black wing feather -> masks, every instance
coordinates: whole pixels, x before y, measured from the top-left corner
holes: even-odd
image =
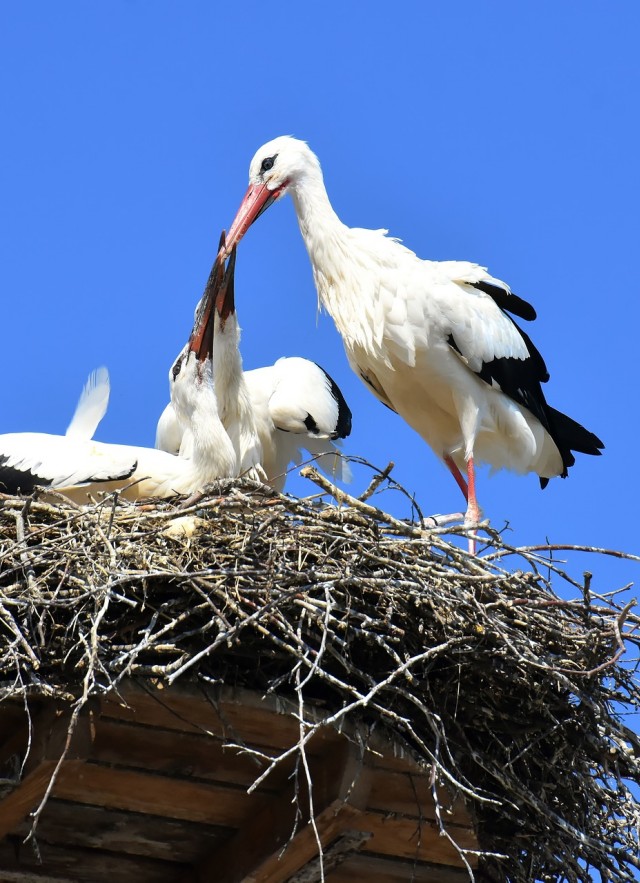
[[[536,319],[537,315],[534,307],[523,299],[516,295],[508,292],[503,288],[484,281],[472,283],[464,283],[471,285],[491,297],[501,310],[508,312],[528,321],[532,321]]]
[[[558,448],[563,462],[562,477],[567,477],[567,471],[575,462],[573,451],[599,456],[604,445],[597,436],[566,415],[549,406],[540,385],[549,381],[549,374],[544,359],[529,337],[509,315],[505,314],[517,329],[526,346],[528,354],[526,360],[509,357],[501,357],[482,363],[481,370],[474,372],[491,387],[497,387],[514,401],[526,408],[537,418],[550,435]],[[479,283],[474,286],[490,295],[503,312],[507,309],[523,318],[530,320],[536,317],[535,310],[526,302],[512,294],[507,294],[503,289],[483,283]],[[463,355],[456,343],[454,336],[450,334],[448,342],[459,354]],[[548,479],[540,477],[541,488],[547,487]]]
[[[0,493],[15,495],[20,494],[30,494],[37,488],[53,488],[54,484],[61,485],[52,478],[39,476],[32,471],[19,469],[6,465],[9,460],[8,456],[0,454]],[[87,475],[83,478],[74,480],[72,485],[82,485],[89,484],[94,481],[105,482],[125,479],[131,477],[137,468],[137,461],[134,461],[133,465],[127,469],[115,470],[113,474],[108,474],[97,477],[93,475]]]

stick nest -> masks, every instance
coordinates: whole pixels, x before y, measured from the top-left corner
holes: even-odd
[[[111,689],[125,676],[173,682],[182,677],[293,696],[312,734],[318,704],[337,726],[348,722],[380,731],[405,746],[454,793],[462,793],[475,821],[482,857],[469,879],[505,881],[589,881],[595,868],[605,881],[631,881],[638,864],[640,741],[622,720],[639,705],[634,666],[622,653],[640,642],[634,631],[640,619],[618,600],[618,594],[592,595],[588,576],[579,584],[541,552],[512,549],[495,533],[477,559],[470,556],[439,529],[428,531],[419,522],[399,521],[363,501],[338,493],[339,506],[316,499],[294,499],[245,482],[225,482],[186,503],[117,504],[110,498],[84,510],[63,502],[0,497],[0,699],[47,695],[73,701]],[[560,582],[574,600],[563,600],[553,589]],[[314,469],[306,474],[323,484]]]

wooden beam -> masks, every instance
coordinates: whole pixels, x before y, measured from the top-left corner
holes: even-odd
[[[262,696],[255,691],[225,688],[215,689],[178,684],[166,689],[153,688],[147,683],[142,685],[134,681],[125,681],[116,693],[109,694],[101,699],[102,714],[110,718],[185,732],[207,734],[229,742],[243,741],[247,743],[282,750],[288,748],[297,741],[299,732],[295,706],[291,701]],[[320,730],[315,739],[316,744],[339,744],[343,738],[333,727],[325,727]],[[321,720],[323,715],[318,712],[316,719]]]
[[[213,852],[203,860],[195,871],[195,877],[184,878],[202,883],[216,879],[232,883],[247,881],[254,883],[279,883],[285,881],[318,853],[317,836],[324,846],[335,838],[345,827],[354,827],[353,822],[366,806],[370,785],[370,770],[362,765],[359,750],[344,738],[343,744],[311,763],[311,777],[315,830],[308,817],[308,793],[304,771],[300,768],[298,790],[293,782],[277,798],[265,801],[262,808],[221,848]]]
[[[90,751],[95,732],[95,704],[89,703],[80,711],[73,732],[68,734],[72,718],[72,709],[51,701],[34,720],[30,750],[26,760],[22,778],[13,790],[0,801],[0,839],[4,838],[10,831],[22,822],[25,817],[39,805],[45,794],[56,766],[66,747],[67,751],[60,771],[70,772],[83,764]],[[5,750],[12,750],[13,746],[5,745]]]
[[[91,883],[177,883],[186,867],[179,863],[159,861],[148,857],[135,857],[107,851],[76,848],[70,848],[65,845],[51,844],[38,840],[39,857],[29,848],[31,844],[19,847],[17,855],[11,842],[0,843],[0,878],[3,882],[11,880],[35,883],[41,879],[60,881],[89,881]]]
[[[391,815],[367,811],[358,818],[358,830],[371,832],[372,836],[367,845],[367,852],[418,861],[429,862],[457,867],[464,867],[464,863],[458,852],[446,837],[441,836],[435,823],[429,820]],[[446,829],[460,848],[473,850],[478,848],[474,831],[470,828],[451,825]],[[477,861],[476,856],[469,856],[469,863],[473,868]]]
[[[105,806],[117,809],[232,828],[238,828],[259,809],[264,798],[259,795],[247,794],[244,789],[141,772],[134,770],[117,768],[89,762],[74,770],[63,765],[54,787],[53,795],[58,798],[98,806]],[[151,743],[148,750],[154,750]]]
[[[361,854],[348,857],[345,862],[326,875],[326,883],[352,883],[359,880],[365,880],[369,883],[425,883],[469,883],[469,876],[466,870],[433,864],[382,858],[366,854]]]
[[[368,808],[384,812],[434,820],[436,816],[431,787],[431,775],[429,771],[420,770],[400,772],[384,769],[375,769],[373,778]],[[441,802],[441,810],[444,822],[448,825],[452,824],[472,828],[472,822],[464,802],[460,799],[453,803],[444,788],[437,788],[438,797]]]
[[[167,775],[202,779],[219,782],[225,782],[248,788],[265,769],[268,762],[235,748],[225,747],[223,741],[211,736],[145,726],[103,717],[99,721],[91,759],[101,763],[118,764]],[[280,790],[293,766],[293,761],[288,766],[282,763],[260,788],[258,792]]]
[[[363,848],[371,835],[367,833],[358,831],[344,831],[327,847],[323,851],[322,862],[319,856],[311,860],[299,871],[289,878],[288,883],[321,883],[332,871],[340,866],[354,854]]]
[[[228,829],[181,820],[168,819],[152,815],[115,810],[51,798],[48,802],[38,824],[36,835],[38,842],[73,849],[96,850],[190,865],[194,863],[206,852],[213,849],[230,835]],[[17,843],[29,834],[29,819],[11,832]]]

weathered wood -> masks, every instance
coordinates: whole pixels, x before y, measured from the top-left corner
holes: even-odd
[[[266,804],[263,809],[249,820],[225,846],[209,855],[199,866],[197,879],[203,882],[218,879],[233,883],[244,880],[254,883],[275,883],[286,880],[318,853],[317,836],[324,845],[336,837],[345,826],[352,826],[352,821],[366,806],[370,785],[370,770],[363,766],[358,750],[345,740],[341,746],[330,751],[323,758],[311,762],[312,795],[315,827],[309,823],[309,800],[304,773],[301,768],[298,782],[287,787],[279,797]]]
[[[205,735],[148,727],[107,718],[101,718],[93,748],[92,759],[102,763],[113,763],[166,774],[232,783],[244,787],[250,786],[266,767],[266,762],[234,748],[225,747],[220,739]],[[279,789],[292,767],[290,763],[282,772],[278,770],[266,780],[261,790]]]
[[[144,856],[173,862],[194,863],[203,855],[228,838],[230,832],[225,828],[137,813],[108,809],[103,807],[74,803],[53,798],[48,801],[38,825],[36,835],[39,842],[60,846],[102,850],[135,856]],[[29,820],[13,831],[17,840],[23,840],[29,832]]]
[[[38,844],[42,861],[41,865],[29,845],[19,845],[17,856],[12,842],[0,842],[0,880],[40,881],[40,874],[46,879],[64,880],[97,883],[163,883],[175,883],[186,870],[185,865],[163,862],[141,857],[135,858],[97,850],[72,849],[48,844],[39,840]],[[11,872],[30,876],[9,878]]]
[[[44,865],[5,863],[9,841],[1,845],[0,878],[25,883],[39,880],[144,881],[251,881],[255,883],[282,883],[298,873],[312,881],[319,873],[317,836],[309,820],[306,778],[296,754],[286,760],[250,795],[245,791],[265,769],[267,763],[224,743],[236,741],[274,757],[298,743],[299,729],[294,704],[244,690],[203,691],[190,684],[162,690],[125,682],[121,691],[128,704],[114,694],[100,699],[100,715],[92,704],[83,710],[72,739],[67,741],[71,709],[46,701],[34,716],[31,749],[22,780],[0,803],[0,837],[11,831],[17,844],[29,832],[28,814],[40,803],[62,751],[68,749],[37,832]],[[315,826],[324,850],[337,850],[339,869],[328,860],[324,876],[335,883],[366,879],[371,882],[414,880],[418,883],[461,883],[466,877],[460,855],[438,831],[428,776],[400,747],[376,736],[362,758],[356,744],[334,729],[324,726],[306,747],[312,777]],[[477,848],[469,817],[461,802],[444,816],[448,831],[464,848]],[[0,758],[22,757],[26,744],[26,717],[11,711],[19,729],[0,744]],[[354,842],[338,849],[347,830],[354,832]],[[290,777],[298,760],[298,784]],[[367,855],[344,855],[361,847]]]
[[[77,769],[67,769],[66,764],[61,770],[53,790],[54,796],[67,800],[166,817],[235,828],[240,827],[249,816],[261,807],[263,798],[229,786],[197,782],[100,765],[90,762]]]
[[[458,867],[463,867],[464,863],[457,851],[446,837],[441,836],[434,822],[412,818],[398,817],[367,811],[358,818],[357,829],[373,833],[367,845],[367,852],[372,853]],[[447,830],[461,848],[476,849],[477,845],[474,832],[466,827],[449,826]],[[469,864],[474,865],[475,859],[470,857]]]
[[[208,734],[231,742],[240,741],[282,750],[291,746],[298,739],[298,723],[293,715],[294,707],[293,703],[268,697],[262,698],[254,691],[225,689],[207,691],[189,685],[174,687],[168,690],[145,688],[134,682],[125,682],[118,694],[110,694],[102,699],[102,714],[107,717],[187,732]],[[336,744],[343,738],[333,728],[327,727],[317,734],[316,740]]]
[[[16,827],[33,810],[38,806],[45,793],[55,767],[55,761],[45,761],[26,775],[20,782],[0,803],[0,840]]]
[[[338,867],[330,871],[326,878],[327,883],[354,883],[365,880],[369,883],[469,883],[468,871],[434,864],[395,860],[364,854],[349,857],[349,858]]]
[[[23,777],[13,790],[0,801],[0,839],[8,834],[33,810],[39,805],[46,792],[58,762],[66,748],[65,760],[59,770],[72,774],[80,768],[90,752],[95,732],[94,707],[88,704],[79,714],[71,732],[72,712],[70,708],[62,708],[51,702],[34,720],[31,747],[24,768]]]
[[[322,859],[318,856],[309,862],[295,874],[289,878],[288,883],[322,883],[330,872],[345,862],[349,857],[363,848],[371,835],[367,833],[358,831],[344,831],[328,846],[323,850]]]
[[[419,818],[435,819],[435,807],[431,790],[430,777],[426,772],[399,772],[377,768],[374,772],[368,808],[382,811],[391,812]],[[458,800],[452,806],[451,801],[444,789],[439,788],[438,792],[442,807],[441,812],[446,825],[455,824],[470,827],[471,821],[467,810],[462,800]]]

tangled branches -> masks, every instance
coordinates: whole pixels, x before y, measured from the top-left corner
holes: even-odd
[[[483,557],[472,558],[447,539],[442,530],[399,521],[364,502],[344,497],[340,506],[276,495],[267,488],[227,482],[178,510],[173,503],[117,506],[110,499],[92,508],[4,497],[0,511],[0,698],[31,694],[74,698],[111,689],[124,677],[161,679],[170,684],[183,677],[241,686],[295,698],[308,739],[316,726],[313,710],[321,703],[335,725],[353,721],[401,740],[451,791],[463,794],[473,815],[484,858],[475,879],[519,881],[544,880],[589,881],[593,867],[608,881],[633,881],[638,862],[639,807],[633,789],[640,784],[639,739],[623,722],[624,713],[638,708],[639,693],[632,666],[622,658],[626,646],[638,645],[638,616],[610,595],[591,594],[588,578],[570,601],[556,595],[551,580],[573,580],[535,551],[512,550],[495,534]]]

